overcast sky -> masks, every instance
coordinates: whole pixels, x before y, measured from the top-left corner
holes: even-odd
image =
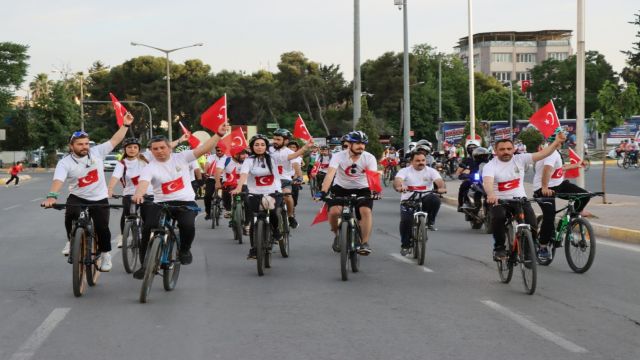
[[[131,58],[142,55],[163,56],[159,51],[129,45],[133,41],[168,49],[203,42],[205,46],[181,50],[171,55],[171,61],[181,62],[190,58],[198,58],[210,65],[215,73],[223,69],[251,72],[261,69],[276,71],[280,53],[299,50],[312,60],[327,64],[339,64],[348,80],[353,75],[353,0],[219,0],[91,1],[58,0],[54,1],[21,0],[3,4],[3,20],[0,24],[1,41],[10,41],[29,45],[30,64],[28,82],[38,73],[49,73],[56,68],[66,67],[74,71],[85,70],[97,59],[108,65],[117,65]],[[527,31],[551,29],[574,30],[572,44],[575,50],[576,0],[474,0],[474,32],[509,31]],[[640,0],[614,0],[610,1],[586,1],[586,49],[600,51],[618,72],[625,66],[625,57],[619,51],[631,49],[638,27],[627,23],[640,11]],[[459,38],[467,35],[467,0],[408,0],[410,45],[428,43],[445,52],[452,52]],[[386,51],[402,51],[402,14],[391,0],[361,0],[361,61],[378,57]]]

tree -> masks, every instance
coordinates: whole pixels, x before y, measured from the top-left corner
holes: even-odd
[[[621,75],[625,82],[632,83],[636,85],[636,87],[640,88],[640,29],[639,29],[636,35],[637,42],[634,42],[631,50],[621,52],[627,56],[627,66],[622,70]],[[640,28],[640,11],[635,16],[635,20],[629,23],[637,26]]]
[[[529,126],[518,134],[518,139],[522,141],[522,142],[526,147],[528,152],[533,153],[537,151],[539,145],[543,144],[545,141],[545,139],[541,132],[532,126]]]
[[[377,159],[381,157],[384,150],[382,145],[379,140],[379,134],[375,123],[373,114],[369,111],[367,102],[366,98],[363,98],[361,106],[362,111],[360,119],[356,128],[366,133],[368,137],[369,141],[366,147],[366,150],[374,155]]]
[[[28,46],[7,42],[0,42],[0,116],[1,118],[10,107],[9,105],[13,98],[13,90],[21,86],[27,73],[27,61],[30,57],[26,54]]]

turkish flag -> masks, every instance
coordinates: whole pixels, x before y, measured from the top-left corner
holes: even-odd
[[[498,183],[498,191],[502,192],[504,191],[508,191],[519,187],[520,185],[520,178],[517,178],[512,180]]]
[[[427,186],[426,185],[424,186],[409,186],[406,188],[410,191],[425,191],[427,190]]]
[[[294,129],[293,133],[294,137],[299,138],[308,142],[308,141],[312,140],[312,138],[303,120],[299,114],[298,113],[298,117],[295,122]]]
[[[380,165],[383,165],[381,166],[386,167],[388,164],[388,160],[389,159],[385,158],[384,159],[380,161]]]
[[[227,98],[226,94],[219,99],[201,115],[201,125],[206,128],[214,132],[214,133],[218,133],[220,126],[228,121],[227,116]]]
[[[582,159],[571,149],[569,149],[569,155],[571,164],[581,164],[582,166]],[[579,167],[574,169],[566,170],[565,174],[565,178],[576,178],[580,175],[580,171]]]
[[[535,126],[543,135],[546,139],[547,138],[552,135],[560,125],[559,120],[552,100],[531,116],[529,120],[531,125]]]
[[[235,167],[232,172],[226,174],[226,178],[224,184],[222,184],[226,187],[237,187],[238,177],[237,171]]]
[[[522,80],[521,83],[521,92],[525,93],[531,85],[531,81],[529,80]]]
[[[316,161],[313,166],[310,172],[310,175],[313,177],[315,177],[317,174],[319,170],[321,164],[320,163]]]
[[[176,179],[165,183],[162,183],[161,187],[162,191],[163,194],[167,195],[183,189],[184,189],[184,183],[182,178],[181,176]]]
[[[183,125],[181,121],[179,121],[179,123],[184,134],[186,134],[189,136],[188,141],[191,148],[191,149],[195,149],[196,148],[200,145],[200,141],[197,137],[193,136],[191,132]]]
[[[282,165],[278,165],[278,174],[282,175],[283,174],[283,170],[284,170]]]
[[[207,175],[212,176],[216,175],[215,174],[215,170],[217,165],[217,161],[214,160],[207,169],[206,171]]]
[[[131,181],[134,186],[137,186],[139,181],[139,176],[136,176],[131,178]]]
[[[274,175],[268,175],[264,176],[256,176],[255,178],[256,186],[269,186],[273,184],[275,179]]]
[[[78,187],[82,188],[98,182],[99,178],[98,170],[97,169],[93,169],[87,173],[87,175],[78,179]]]
[[[227,156],[234,156],[240,152],[248,146],[247,140],[241,127],[239,126],[234,129],[227,135],[220,140],[217,145]]]
[[[564,175],[564,169],[561,167],[557,169],[552,173],[551,178],[556,179],[561,179]]]
[[[327,203],[324,203],[320,210],[315,217],[311,225],[313,226],[314,225],[321,222],[328,221],[328,207]]]
[[[370,190],[377,193],[381,193],[382,191],[382,187],[380,179],[380,174],[376,171],[369,170],[365,170],[366,175]]]
[[[124,122],[124,116],[126,115],[127,111],[127,110],[120,102],[112,93],[109,93],[113,105],[117,120],[117,123],[119,127],[123,126]]]

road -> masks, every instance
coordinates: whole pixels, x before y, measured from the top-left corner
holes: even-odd
[[[417,266],[410,260],[399,256],[398,221],[398,196],[388,190],[385,198],[375,204],[373,255],[361,260],[362,271],[341,282],[338,257],[330,251],[330,238],[326,224],[308,227],[319,205],[311,202],[304,191],[298,214],[301,228],[294,230],[290,259],[274,256],[273,267],[262,277],[257,276],[254,262],[245,260],[249,245],[233,243],[230,228],[209,229],[202,216],[198,216],[193,265],[183,267],[176,291],[164,292],[160,281],[156,281],[147,304],[138,303],[140,282],[124,272],[119,252],[115,252],[113,272],[102,274],[98,285],[79,298],[74,298],[71,289],[71,268],[60,253],[63,243],[63,212],[40,209],[38,205],[49,186],[49,177],[38,177],[19,188],[0,189],[0,259],[0,359],[294,359],[337,359],[356,358],[379,359],[639,359],[640,351],[640,247],[600,240],[595,262],[588,274],[573,274],[562,256],[540,271],[538,291],[532,296],[524,295],[520,275],[516,273],[510,285],[501,284],[490,254],[492,237],[473,231],[451,207],[443,206],[437,222],[438,232],[430,232],[426,267]],[[115,234],[119,213],[114,211],[110,223]]]

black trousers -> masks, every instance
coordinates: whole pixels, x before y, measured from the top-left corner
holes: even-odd
[[[248,203],[248,207],[249,213],[248,219],[250,219],[250,243],[252,248],[254,247],[253,230],[254,223],[253,222],[253,216],[259,209],[262,196],[258,195],[251,194],[247,199]],[[273,235],[277,240],[280,236],[278,225],[278,219],[276,210],[282,205],[283,197],[281,196],[275,196],[275,209],[270,211],[269,215],[269,219]]]
[[[543,213],[543,219],[540,230],[540,244],[547,244],[552,240],[554,233],[556,209],[555,200],[553,199],[548,199],[539,204]],[[557,193],[586,193],[587,191],[572,183],[568,180],[565,180],[557,186],[549,188]],[[577,212],[581,212],[589,202],[590,198],[583,198],[574,202],[575,209]],[[540,188],[534,193],[534,197],[544,197]],[[563,196],[558,196],[561,198],[566,198]]]
[[[205,193],[204,197],[205,211],[206,215],[209,215],[211,210],[211,203],[215,189],[215,179],[212,177],[210,177],[206,179],[205,184]]]
[[[122,215],[120,221],[120,229],[122,234],[124,228],[124,224],[127,216],[131,215],[130,210],[132,200],[132,195],[127,195],[122,197],[122,206],[123,204]],[[140,207],[140,215],[141,219],[145,219],[148,208],[153,204],[144,203],[140,205],[136,205],[136,209]],[[150,201],[152,201],[154,197],[150,197]]]
[[[458,195],[458,206],[460,207],[462,206],[470,188],[472,184],[472,182],[468,179],[463,181],[460,185]]]
[[[97,241],[99,252],[106,252],[111,251],[111,234],[109,228],[109,223],[110,211],[109,207],[89,207],[89,213],[94,225],[94,230],[97,236]],[[71,205],[85,205],[104,204],[108,205],[109,203],[107,198],[95,201],[85,200],[70,193],[66,201],[65,222],[65,228],[69,239],[71,238],[72,222],[79,217],[81,210],[80,206],[68,206]]]
[[[19,183],[19,177],[16,175],[11,175],[11,177],[7,180],[5,184],[7,185],[15,179],[15,184],[18,185]]]
[[[190,249],[195,237],[195,219],[197,215],[196,211],[177,208],[171,208],[170,212],[173,218],[177,219],[177,225],[180,235],[180,251],[185,251]],[[160,222],[161,207],[150,203],[145,215],[143,224],[142,237],[140,244],[140,250],[139,252],[141,261],[144,261],[145,256],[148,243],[151,236],[151,230],[160,227],[159,220]],[[179,206],[183,205],[197,207],[196,201],[168,201],[167,204],[174,206]]]
[[[294,208],[297,207],[299,194],[300,190],[302,186],[298,184],[292,184],[292,195],[294,202]]]
[[[494,250],[505,250],[505,223],[507,214],[515,215],[516,211],[515,206],[508,204],[510,205],[498,205],[491,207],[491,211],[494,245]],[[533,239],[535,239],[536,235],[536,216],[530,203],[525,203],[523,207],[525,218],[525,222],[531,226]]]
[[[399,228],[401,239],[402,246],[408,246],[410,241],[411,230],[413,218],[414,210],[413,208],[405,207],[401,202],[400,209],[400,216],[401,218]],[[422,198],[422,210],[428,213],[427,220],[427,224],[434,224],[436,217],[441,205],[441,198],[434,194],[430,194]]]

